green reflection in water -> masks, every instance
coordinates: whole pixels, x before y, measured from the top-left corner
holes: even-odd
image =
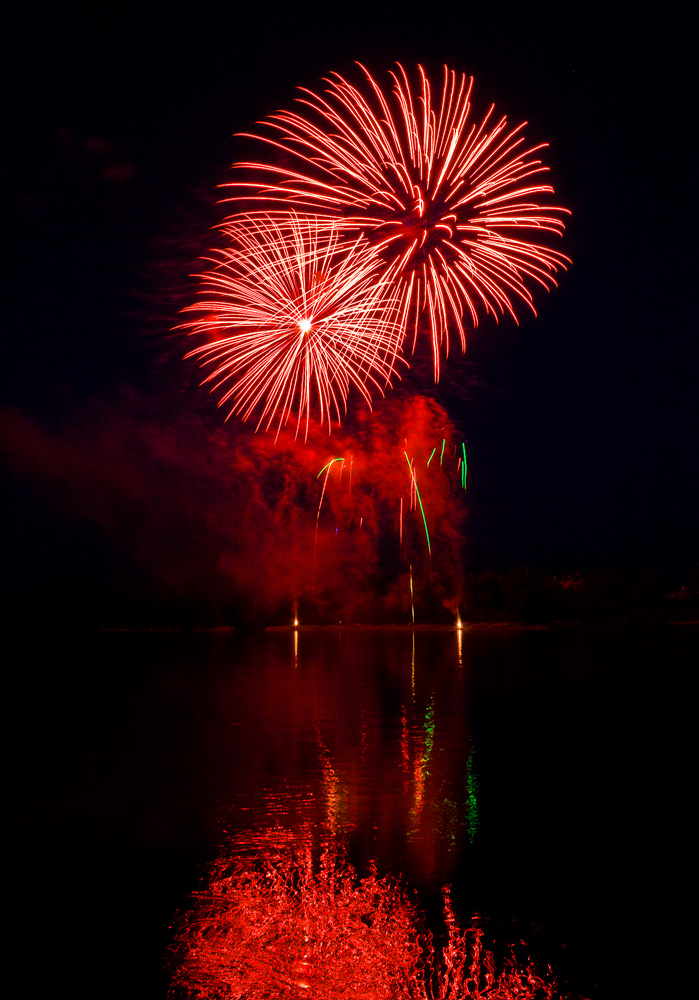
[[[473,745],[469,736],[470,748],[466,763],[466,823],[469,840],[472,844],[480,825],[478,798],[478,776],[475,764]]]
[[[424,772],[428,775],[427,766],[433,749],[435,725],[434,716],[434,693],[426,709],[425,715],[425,719],[423,727],[426,733],[423,757],[423,764]]]

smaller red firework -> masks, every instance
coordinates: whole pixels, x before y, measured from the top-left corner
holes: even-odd
[[[373,393],[382,393],[396,375],[402,334],[400,318],[400,289],[376,273],[375,255],[362,239],[340,240],[339,230],[325,221],[292,213],[282,218],[242,216],[223,228],[231,244],[210,262],[215,266],[202,276],[202,298],[186,310],[200,315],[180,327],[204,341],[187,354],[214,368],[202,382],[223,393],[218,403],[229,407],[228,415],[239,414],[244,420],[257,416],[257,428],[277,425],[277,432],[295,414],[297,435],[303,425],[307,434],[312,411],[322,424],[340,423],[345,413],[348,395],[353,385],[370,406]]]

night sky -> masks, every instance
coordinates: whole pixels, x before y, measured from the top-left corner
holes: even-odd
[[[189,5],[185,12],[157,4],[60,5],[49,11],[31,3],[14,12],[9,29],[11,90],[6,122],[11,234],[7,242],[6,345],[0,403],[7,505],[4,591],[12,596],[49,594],[62,587],[158,587],[157,550],[141,558],[147,530],[139,513],[168,497],[168,531],[151,543],[162,551],[168,579],[187,572],[188,550],[201,552],[212,486],[210,468],[197,500],[197,462],[150,465],[145,442],[159,424],[171,452],[196,454],[197,427],[221,428],[223,416],[196,386],[196,370],[181,361],[182,341],[169,332],[196,289],[188,280],[223,211],[216,204],[216,188],[241,152],[235,135],[274,110],[290,106],[296,86],[314,86],[329,71],[349,72],[354,59],[381,75],[396,62],[421,63],[438,75],[443,63],[475,76],[474,106],[483,113],[492,101],[512,124],[527,120],[530,139],[551,143],[547,156],[557,201],[573,211],[561,248],[574,260],[557,289],[537,296],[538,317],[481,323],[464,359],[453,358],[437,391],[423,380],[420,389],[438,398],[469,444],[468,568],[504,570],[530,564],[545,573],[651,569],[681,586],[697,563],[698,510],[696,318],[688,26],[671,3],[647,20],[637,5]],[[129,493],[122,508],[113,505],[113,493]]]

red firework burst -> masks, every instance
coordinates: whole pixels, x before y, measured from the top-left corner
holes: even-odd
[[[545,145],[528,146],[522,134],[524,124],[512,129],[504,116],[496,121],[492,107],[481,121],[472,120],[470,98],[473,80],[445,68],[441,91],[433,101],[432,88],[421,66],[416,87],[402,66],[392,73],[392,89],[385,91],[360,63],[365,79],[361,89],[337,73],[330,74],[324,94],[303,89],[303,112],[280,111],[264,123],[272,132],[252,136],[283,153],[279,163],[252,162],[238,163],[240,176],[228,185],[235,190],[231,199],[272,212],[304,211],[323,218],[339,229],[352,246],[360,236],[372,250],[378,273],[399,288],[401,332],[417,334],[421,315],[425,312],[433,348],[435,379],[439,377],[440,350],[449,351],[448,326],[453,322],[466,349],[465,317],[476,327],[481,312],[498,318],[506,312],[516,319],[517,302],[534,310],[531,287],[555,285],[554,274],[570,260],[540,241],[563,230],[562,207],[539,203],[539,198],[554,191],[541,177],[548,169],[538,156]]]
[[[295,412],[298,433],[303,422],[307,434],[311,412],[316,409],[321,424],[341,421],[352,384],[371,406],[372,392],[382,393],[395,373],[401,337],[399,290],[385,279],[377,280],[374,257],[361,240],[340,239],[339,231],[325,222],[292,213],[283,218],[242,216],[223,228],[230,239],[230,247],[211,260],[215,268],[201,275],[203,299],[186,309],[203,315],[181,326],[206,340],[187,354],[214,368],[202,383],[224,391],[218,405],[229,405],[229,415],[240,414],[244,420],[258,414],[257,429],[277,424],[278,431]]]

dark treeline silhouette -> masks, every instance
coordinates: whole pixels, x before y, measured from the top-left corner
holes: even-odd
[[[467,620],[521,622],[525,624],[549,624],[557,622],[600,622],[624,619],[653,620],[688,618],[697,612],[699,573],[695,570],[687,584],[678,591],[670,592],[664,574],[655,571],[635,572],[616,572],[601,570],[564,576],[544,575],[529,567],[521,567],[504,574],[489,571],[479,574],[468,574],[465,579],[462,613]]]

